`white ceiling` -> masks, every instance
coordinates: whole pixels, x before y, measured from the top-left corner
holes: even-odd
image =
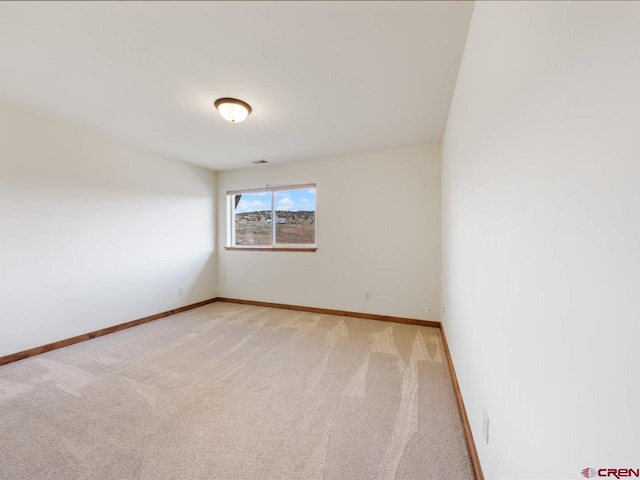
[[[441,140],[443,134],[472,11],[472,2],[144,2],[0,2],[0,97],[175,158],[217,170],[250,166],[251,161],[262,159],[275,162],[367,151]],[[234,125],[224,121],[213,107],[214,99],[227,96],[241,98],[254,108],[246,122]]]

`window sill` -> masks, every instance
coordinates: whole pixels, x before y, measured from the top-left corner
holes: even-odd
[[[264,251],[287,252],[313,252],[317,251],[317,247],[314,246],[310,247],[284,247],[262,246],[225,246],[224,248],[227,250],[242,251]]]

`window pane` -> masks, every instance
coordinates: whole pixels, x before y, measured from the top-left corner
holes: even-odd
[[[276,244],[315,244],[315,227],[316,193],[316,189],[299,189],[301,190],[279,191],[275,193],[276,223]]]
[[[272,215],[271,192],[262,192],[238,195],[234,195],[232,199],[233,203],[232,207],[235,208],[235,245],[272,245],[272,230],[271,217]]]

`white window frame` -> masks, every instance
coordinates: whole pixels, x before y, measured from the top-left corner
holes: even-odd
[[[315,183],[303,184],[280,186],[267,186],[263,188],[259,188],[227,191],[227,234],[226,249],[231,250],[260,250],[283,251],[317,251],[317,188]],[[316,209],[314,215],[314,244],[290,244],[276,243],[276,210],[275,193],[282,191],[299,190],[314,189],[316,193]],[[235,208],[234,199],[235,195],[241,195],[255,193],[264,193],[267,192],[271,193],[271,210],[272,240],[271,245],[235,245]]]

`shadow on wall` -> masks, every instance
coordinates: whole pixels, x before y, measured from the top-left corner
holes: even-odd
[[[0,166],[0,183],[23,184],[34,184],[54,186],[65,189],[69,187],[134,191],[138,194],[145,193],[150,194],[199,196],[213,197],[215,188],[215,172],[159,155],[51,117],[0,102],[0,151],[3,160]]]

